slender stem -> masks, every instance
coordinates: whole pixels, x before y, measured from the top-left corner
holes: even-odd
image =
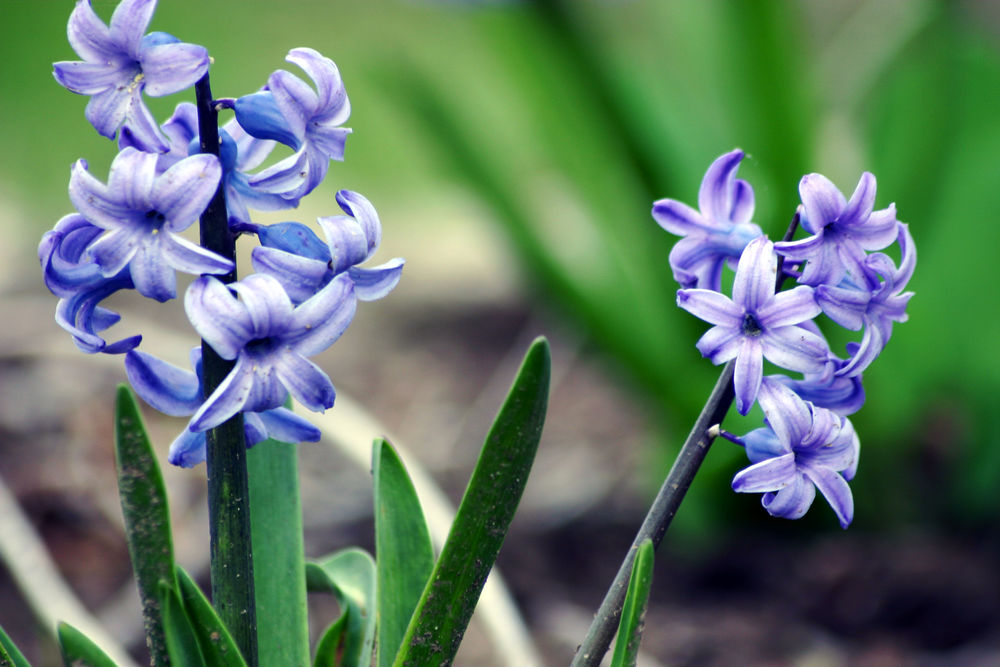
[[[714,388],[668,474],[642,524],[591,625],[572,662],[570,667],[595,667],[600,664],[617,630],[635,555],[640,544],[647,538],[651,539],[654,549],[659,545],[691,483],[720,430],[709,428],[720,424],[728,411],[734,398],[733,374],[735,365],[735,358],[724,366]],[[782,241],[791,241],[799,224],[799,214],[795,213],[783,237]],[[776,290],[780,290],[787,276],[783,272],[783,257],[779,254],[776,279]]]
[[[210,561],[212,601],[221,618],[226,624],[250,667],[257,666],[256,618],[246,451],[242,414],[238,414],[207,433],[207,467],[210,534]],[[235,262],[233,271],[218,278],[228,283],[236,280],[235,257],[235,236],[229,229],[222,182],[200,220],[201,244],[206,248]],[[201,152],[219,156],[218,114],[212,99],[208,73],[196,85],[196,92]],[[232,369],[234,363],[223,359],[203,339],[202,344],[204,387],[205,396],[211,395]]]
[[[659,545],[706,454],[714,439],[707,434],[709,427],[722,421],[734,398],[733,378],[734,360],[725,365],[715,386],[646,516],[629,551],[598,610],[587,634],[577,651],[571,667],[591,667],[599,665],[608,649],[617,629],[635,554],[640,544],[647,538],[651,539],[655,549]]]

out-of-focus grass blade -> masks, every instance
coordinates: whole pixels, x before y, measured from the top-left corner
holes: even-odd
[[[530,347],[506,400],[491,428],[447,539],[408,628],[394,666],[417,665],[426,667],[451,663],[477,603],[483,585],[494,563],[527,481],[541,434],[547,406],[550,370],[549,346],[545,338],[538,338]]]
[[[434,554],[426,522],[416,492],[403,464],[390,444],[385,439],[377,439],[373,446],[374,499],[377,587],[377,667],[389,667],[393,661],[434,565]]]
[[[124,519],[126,537],[141,599],[145,633],[154,665],[166,665],[169,661],[167,654],[160,614],[160,581],[177,590],[166,492],[156,455],[151,446],[134,396],[128,386],[122,385],[118,389],[116,403],[116,458],[119,492]]]
[[[200,645],[201,653],[210,667],[246,667],[246,663],[228,630],[195,581],[182,568],[176,567],[180,596],[185,613],[190,620],[195,635]]]
[[[28,662],[5,631],[0,626],[0,667],[31,667]]]
[[[114,661],[109,657],[92,641],[74,627],[62,621],[57,628],[57,636],[64,663],[67,667],[116,667]]]
[[[633,562],[633,567],[623,608],[614,651],[610,667],[635,667],[638,656],[646,609],[651,585],[654,551],[651,540],[647,539],[640,544]]]
[[[308,563],[306,567],[307,590],[329,592],[335,594],[343,614],[334,625],[343,624],[340,630],[328,629],[321,644],[325,654],[332,653],[340,657],[334,664],[344,667],[370,667],[372,657],[376,616],[375,609],[376,565],[370,555],[362,549],[350,548],[339,551],[316,563]],[[320,663],[318,649],[316,664],[325,666],[331,663]],[[336,650],[332,650],[330,644],[335,644]]]
[[[158,588],[161,599],[165,640],[171,664],[186,667],[207,667],[197,636],[191,622],[186,613],[176,587],[172,587],[165,582],[161,582]]]
[[[291,667],[306,667],[309,663],[309,645],[301,500],[299,489],[297,445],[267,440],[256,445],[247,453],[251,506],[251,519],[257,622],[258,657],[261,665],[279,665]]]

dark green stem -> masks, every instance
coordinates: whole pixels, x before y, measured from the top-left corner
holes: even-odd
[[[600,664],[617,630],[637,548],[648,538],[656,549],[661,541],[715,438],[707,429],[722,422],[734,398],[733,374],[735,365],[735,358],[725,365],[710,396],[657,495],[638,532],[632,545],[597,612],[590,628],[571,663],[571,667],[595,667]],[[795,213],[782,239],[790,242],[799,224],[799,214]],[[787,276],[783,272],[783,257],[778,255],[776,290],[780,290]]]
[[[246,449],[242,414],[238,414],[221,425],[207,431],[207,467],[210,534],[210,562],[212,598],[214,606],[229,629],[250,667],[257,666],[256,619]],[[236,281],[235,256],[235,236],[229,228],[223,185],[220,181],[217,191],[200,219],[201,246],[235,262],[233,271],[218,278],[227,283]],[[213,102],[208,73],[196,85],[200,145],[201,153],[220,154],[218,114]],[[206,396],[211,395],[233,368],[234,363],[221,358],[206,342],[202,340],[204,391]]]

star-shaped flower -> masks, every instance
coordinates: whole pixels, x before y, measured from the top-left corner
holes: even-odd
[[[59,62],[54,64],[54,75],[58,82],[73,92],[91,97],[86,109],[86,117],[101,135],[111,138],[125,125],[136,143],[148,151],[159,152],[167,150],[167,144],[142,98],[143,92],[153,96],[163,96],[188,88],[204,75],[209,65],[209,55],[204,47],[183,43],[167,33],[156,32],[143,36],[156,6],[155,0],[123,0],[114,11],[108,26],[92,10],[90,0],[78,0],[68,24],[68,36],[71,46],[83,60]]]
[[[759,401],[766,416],[768,426],[753,431],[742,438],[752,465],[736,474],[731,485],[735,491],[745,493],[764,493],[762,504],[771,515],[791,519],[801,518],[811,505],[818,487],[833,509],[842,527],[846,529],[853,517],[853,499],[848,482],[856,473],[859,451],[859,441],[850,421],[846,418],[802,400],[792,391],[778,382],[765,381],[760,391]]]
[[[761,385],[764,358],[786,369],[804,372],[818,372],[825,366],[829,351],[825,339],[798,325],[820,314],[820,307],[815,303],[812,287],[801,286],[776,294],[777,259],[772,242],[765,237],[759,237],[748,244],[739,261],[734,282],[732,299],[716,291],[704,289],[683,289],[678,291],[678,305],[698,317],[714,325],[697,343],[698,350],[715,364],[721,364],[735,358],[734,385],[738,411],[745,416],[751,408]]]
[[[78,161],[72,172],[69,191],[72,202],[88,222],[107,231],[93,242],[88,249],[105,277],[113,276],[127,267],[137,290],[145,296],[161,301],[176,297],[176,270],[194,274],[223,274],[233,269],[232,262],[183,238],[179,234],[196,220],[213,196],[219,182],[221,170],[217,157],[205,154],[192,156],[179,161],[160,175],[156,175],[157,155],[127,147],[112,162],[107,186],[89,174],[84,160]]]
[[[668,258],[676,280],[685,288],[720,289],[722,268],[727,262],[734,269],[743,250],[752,239],[762,236],[761,228],[750,221],[754,208],[754,196],[752,188],[745,180],[735,178],[735,173],[745,153],[738,149],[718,157],[708,169],[701,184],[698,197],[699,211],[671,198],[655,201],[652,216],[664,229],[683,238],[675,244]]]
[[[812,236],[802,240],[774,244],[777,252],[795,263],[807,262],[798,282],[808,285],[837,285],[848,274],[859,280],[863,280],[866,252],[885,248],[896,239],[896,213],[894,203],[885,209],[873,211],[877,182],[871,173],[864,172],[850,200],[846,200],[833,183],[820,174],[808,174],[801,179],[799,188],[802,204],[800,211],[800,223]]]
[[[130,351],[125,358],[125,365],[130,384],[144,401],[165,414],[173,416],[192,416],[204,402],[201,347],[191,350],[190,358],[194,372],[184,370],[138,350]],[[320,440],[321,434],[318,429],[285,407],[277,407],[260,412],[248,412],[244,414],[244,430],[247,449],[268,438],[291,443]],[[206,435],[204,431],[193,431],[186,427],[170,446],[167,460],[173,465],[190,468],[206,459]]]
[[[195,414],[189,426],[191,431],[201,431],[217,426],[239,412],[260,412],[281,406],[290,393],[301,404],[313,411],[322,411],[334,404],[335,390],[328,376],[307,358],[324,350],[343,334],[353,317],[356,306],[352,283],[346,274],[334,280],[310,299],[295,307],[277,280],[265,274],[254,274],[228,286],[210,276],[203,276],[194,282],[185,294],[185,307],[189,320],[201,336],[224,359],[236,361],[235,367]]]

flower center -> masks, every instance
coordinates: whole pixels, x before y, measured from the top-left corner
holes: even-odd
[[[250,340],[245,346],[245,351],[252,356],[265,356],[275,350],[279,345],[279,341],[272,337],[263,337]]]
[[[753,314],[746,312],[743,321],[741,328],[743,334],[750,337],[756,337],[762,334],[763,328]]]
[[[158,234],[166,221],[165,215],[156,210],[150,210],[145,213],[146,221],[150,228],[152,234]]]

